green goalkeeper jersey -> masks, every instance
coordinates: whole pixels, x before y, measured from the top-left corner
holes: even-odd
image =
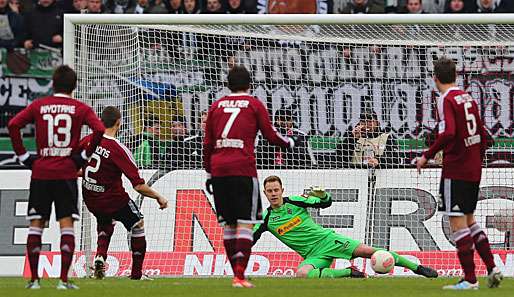
[[[261,224],[257,224],[254,228],[254,244],[261,237],[262,233],[269,231],[282,242],[305,258],[309,256],[318,243],[334,232],[333,230],[324,228],[316,223],[314,221],[306,208],[327,208],[332,204],[331,195],[327,192],[325,198],[320,198],[313,196],[305,196],[307,195],[298,196],[284,197],[284,202],[281,207],[274,209],[270,207],[263,212],[264,222]]]

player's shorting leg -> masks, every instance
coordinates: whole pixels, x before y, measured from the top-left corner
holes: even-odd
[[[296,277],[305,278],[343,278],[347,277],[354,278],[366,278],[367,276],[366,274],[360,271],[356,268],[352,266],[343,269],[321,268],[316,268],[312,265],[308,264],[310,265],[305,265],[300,267],[296,273]]]
[[[107,253],[112,235],[114,231],[114,224],[112,223],[100,224],[97,227],[97,232],[98,236],[97,245],[97,253],[95,257],[94,264],[94,274],[93,274],[96,279],[103,279],[105,276],[105,262],[107,258]]]
[[[146,251],[146,242],[143,224],[142,220],[138,225],[134,226],[131,231],[131,239],[132,261],[132,266],[130,278],[136,280],[146,279],[146,277],[143,277],[142,271],[143,263]]]
[[[41,249],[41,239],[43,230],[44,229],[40,227],[39,220],[32,220],[29,229],[28,233],[26,250],[30,268],[31,274],[31,279],[26,286],[27,289],[40,289],[40,286],[38,272],[38,267],[39,257]]]
[[[388,251],[393,257],[395,261],[395,266],[405,267],[417,274],[424,276],[428,278],[437,278],[438,276],[437,271],[430,267],[421,265],[422,264],[417,264],[413,262],[393,251]],[[360,244],[355,250],[353,254],[354,257],[358,257],[369,258],[373,255],[373,253],[379,250],[386,250],[384,249],[371,247],[363,244]]]
[[[253,233],[252,229],[248,227],[244,224],[239,224],[237,228],[236,237],[235,248],[232,257],[234,269],[234,277],[232,285],[237,288],[250,288],[255,287],[247,280],[246,280],[244,272],[245,272],[251,254],[251,250],[253,243]]]
[[[495,264],[488,239],[484,232],[476,222],[473,222],[469,227],[471,237],[472,237],[476,249],[481,258],[486,266],[488,273],[488,288],[498,288],[503,278],[503,275],[499,269]]]

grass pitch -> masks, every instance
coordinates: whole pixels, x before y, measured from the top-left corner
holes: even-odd
[[[357,297],[408,297],[481,296],[510,297],[514,296],[514,279],[505,279],[499,289],[488,289],[484,278],[480,278],[481,288],[477,291],[466,291],[462,292],[444,291],[440,288],[444,285],[454,283],[458,279],[442,278],[436,279],[410,278],[384,278],[354,279],[303,279],[281,278],[256,278],[252,280],[257,287],[253,289],[231,288],[231,278],[208,278],[196,279],[192,278],[168,279],[157,279],[153,281],[132,281],[128,279],[110,278],[101,281],[90,279],[76,279],[74,283],[81,287],[79,291],[56,291],[57,279],[42,280],[42,290],[28,290],[23,288],[27,280],[20,278],[0,278],[0,296],[10,297],[25,296],[46,296],[50,297],[65,296],[84,297],[88,296],[123,297],[146,297],[185,296],[192,297],[196,296],[217,297],[235,296],[242,297],[250,296],[261,297],[299,297],[303,296],[314,297],[352,296]]]

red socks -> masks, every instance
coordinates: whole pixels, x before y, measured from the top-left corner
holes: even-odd
[[[107,254],[112,234],[113,234],[114,230],[114,226],[113,224],[110,224],[106,225],[98,225],[97,228],[98,239],[97,242],[97,252],[96,256],[101,256],[105,261],[107,258]]]
[[[247,267],[248,262],[251,254],[251,250],[253,243],[253,233],[252,229],[237,227],[236,239],[235,250],[231,258],[235,261],[235,265],[234,273],[235,277],[241,279],[245,279],[244,273]]]
[[[475,222],[474,224],[469,227],[471,236],[473,239],[475,247],[478,253],[485,264],[487,268],[489,274],[495,266],[496,267],[493,256],[491,252],[490,245],[487,237],[479,225]]]
[[[146,251],[146,242],[144,230],[143,228],[135,227],[132,230],[131,240],[132,260],[131,279],[141,279],[142,275],[142,271],[144,259]]]
[[[233,271],[235,271],[235,261],[233,261],[232,257],[234,253],[236,246],[236,239],[237,229],[226,226],[224,228],[223,242],[227,257],[230,262]]]
[[[38,274],[38,267],[39,257],[41,249],[41,240],[43,229],[36,227],[29,227],[26,249],[31,272],[31,281],[39,279]]]
[[[75,248],[75,244],[74,229],[71,227],[67,228],[61,228],[61,240],[60,244],[61,256],[61,272],[60,277],[63,282],[68,282],[68,272],[72,261],[73,255]]]
[[[465,228],[454,232],[452,236],[457,246],[457,254],[464,272],[464,279],[471,283],[476,283],[477,281],[475,273],[475,265],[473,257],[474,253],[473,245],[474,243],[472,238],[470,234],[469,228]]]

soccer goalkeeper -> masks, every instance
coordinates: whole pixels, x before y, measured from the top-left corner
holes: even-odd
[[[321,189],[312,189],[309,195],[282,197],[283,191],[281,179],[277,176],[269,176],[264,181],[264,192],[271,206],[263,213],[264,223],[254,226],[254,244],[258,241],[263,232],[269,231],[282,242],[302,256],[305,260],[299,265],[296,275],[297,277],[318,278],[363,277],[364,275],[352,268],[340,269],[333,269],[329,268],[334,259],[340,258],[349,260],[357,257],[370,258],[374,252],[381,249],[368,246],[358,241],[334,232],[333,230],[324,228],[314,222],[306,208],[328,208],[332,202],[330,194]],[[397,254],[390,251],[395,260],[395,265],[408,268],[417,274],[434,279],[438,276],[437,272],[432,268],[416,264]]]

